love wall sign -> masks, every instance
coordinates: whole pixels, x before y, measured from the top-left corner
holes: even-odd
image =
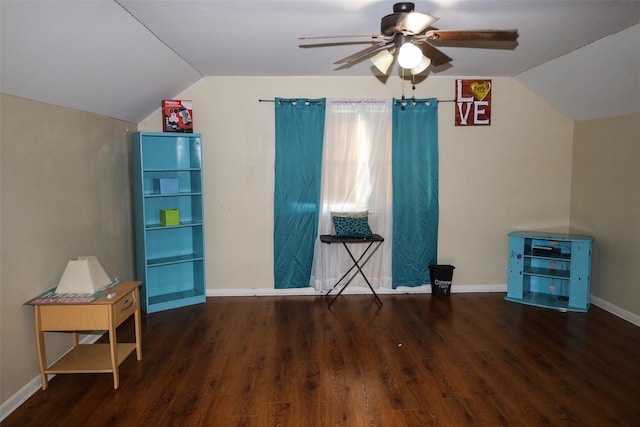
[[[455,126],[489,126],[491,123],[491,93],[492,85],[491,80],[468,80],[456,79],[455,116]]]

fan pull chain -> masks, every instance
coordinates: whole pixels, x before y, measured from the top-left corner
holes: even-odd
[[[402,98],[400,98],[404,101],[406,99],[405,94],[405,69],[403,68],[401,69],[402,73],[401,84],[402,94]],[[415,93],[416,87],[415,80],[415,76],[413,73],[411,76],[411,85],[412,83],[411,89],[412,99],[415,100],[416,98]]]
[[[412,72],[412,99],[416,100],[415,99],[415,91],[416,87],[415,82],[415,76]]]

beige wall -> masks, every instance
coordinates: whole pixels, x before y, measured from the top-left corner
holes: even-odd
[[[494,78],[493,83],[493,124],[489,127],[462,128],[453,126],[454,104],[440,103],[440,262],[456,265],[454,284],[480,286],[506,283],[507,233],[516,229],[575,230],[596,235],[592,290],[595,295],[635,313],[640,313],[638,287],[634,286],[638,273],[639,246],[629,236],[639,235],[638,163],[640,154],[637,142],[639,115],[577,123],[574,137],[574,123],[547,105],[512,78]],[[130,180],[129,134],[136,124],[0,94],[1,160],[0,398],[3,403],[38,375],[33,328],[33,308],[22,305],[26,300],[57,284],[68,259],[80,255],[96,255],[109,275],[131,279],[134,265]],[[195,130],[204,136],[205,211],[207,247],[207,290],[273,289],[272,268],[274,123],[273,104],[257,100],[284,97],[389,98],[402,96],[402,84],[395,78],[384,84],[370,78],[205,78],[175,98],[194,99]],[[417,86],[416,97],[454,98],[454,79],[431,77]],[[50,333],[47,339],[51,362],[70,347],[70,338]],[[142,130],[161,131],[159,109],[138,125]],[[405,83],[406,96],[411,96],[410,86]]]
[[[493,81],[493,118],[491,127],[460,128],[453,125],[454,103],[441,103],[439,107],[440,178],[440,221],[439,262],[456,265],[454,283],[460,285],[493,285],[506,283],[507,249],[507,234],[514,229],[540,229],[568,232],[571,173],[573,122],[550,107],[513,79],[496,77]],[[272,272],[274,124],[274,105],[257,101],[277,97],[400,98],[403,90],[400,80],[391,78],[385,85],[373,78],[209,78],[201,80],[176,98],[194,100],[194,130],[203,134],[204,156],[207,290],[273,288]],[[455,79],[431,77],[416,87],[416,97],[434,97],[445,100],[454,98]],[[161,131],[161,120],[159,110],[138,124],[141,130]],[[412,96],[410,84],[405,83],[404,89],[407,96]]]
[[[640,287],[638,283],[640,273],[640,190],[640,113],[622,116],[575,123],[575,133],[571,204],[571,227],[576,231],[589,233],[595,236],[592,260],[592,294],[608,302],[640,316]]]
[[[39,374],[35,346],[33,308],[22,304],[42,292],[56,286],[69,259],[81,255],[95,255],[111,278],[129,279],[133,277],[133,241],[131,215],[128,134],[137,125],[97,115],[0,94],[1,158],[1,243],[0,307],[1,315],[0,360],[0,399],[3,403]],[[46,344],[50,363],[71,347],[68,334],[47,334]]]

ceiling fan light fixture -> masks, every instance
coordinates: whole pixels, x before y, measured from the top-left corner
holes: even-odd
[[[301,37],[300,40],[315,39],[346,39],[342,41],[302,45],[301,47],[370,43],[371,45],[333,63],[342,64],[340,68],[349,67],[367,58],[371,59],[376,69],[370,68],[376,73],[381,72],[387,75],[396,60],[404,75],[405,69],[415,75],[423,72],[433,65],[435,73],[444,65],[454,60],[430,41],[455,41],[450,47],[465,47],[469,41],[468,47],[513,48],[518,37],[518,30],[439,30],[431,27],[439,18],[425,13],[415,12],[415,4],[411,2],[398,2],[393,5],[393,13],[383,16],[380,21],[380,34],[369,35]],[[493,42],[511,42],[507,45],[493,45]],[[477,42],[491,42],[486,45]],[[354,41],[347,40],[354,37]]]
[[[394,60],[394,56],[388,49],[384,49],[372,57],[371,61],[376,68],[382,73],[386,75]]]
[[[412,69],[418,66],[421,62],[424,55],[423,55],[421,50],[411,42],[405,42],[400,48],[398,54],[398,64],[403,68],[408,69]]]
[[[426,56],[423,55],[421,60],[419,64],[415,67],[411,68],[411,72],[414,76],[422,72],[428,68],[431,64],[431,59]]]

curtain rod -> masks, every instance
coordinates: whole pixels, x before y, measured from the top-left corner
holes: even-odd
[[[269,102],[273,103],[276,101],[272,99],[259,99],[258,102]],[[457,101],[453,99],[451,100],[437,100],[438,103],[449,102],[455,102]],[[364,102],[359,100],[355,100],[353,101],[338,101],[340,104],[340,102],[344,103],[359,102]],[[405,98],[406,101],[409,101],[413,99],[414,98]]]

